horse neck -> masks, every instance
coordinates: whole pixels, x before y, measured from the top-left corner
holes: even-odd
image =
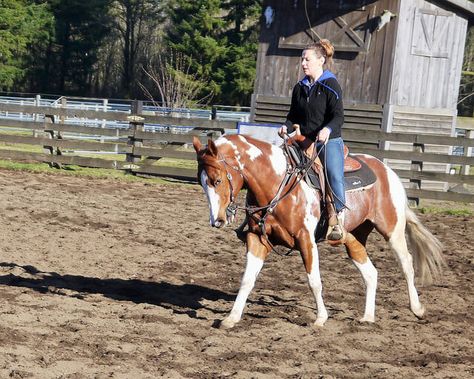
[[[281,162],[282,167],[276,167],[281,174],[279,174],[273,169],[273,165],[267,156],[268,161],[263,163],[259,162],[258,164],[251,161],[244,162],[241,169],[243,180],[243,184],[252,195],[256,201],[258,206],[263,206],[268,205],[270,201],[274,198],[278,190],[280,183],[283,181],[286,170],[286,160]],[[263,164],[265,167],[261,168]]]

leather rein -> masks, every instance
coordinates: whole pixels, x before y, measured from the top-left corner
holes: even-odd
[[[239,206],[235,201],[234,188],[232,175],[229,173],[228,168],[238,172],[246,183],[246,178],[240,167],[233,166],[219,153],[219,158],[218,162],[222,162],[224,167],[229,184],[230,190],[230,202],[226,210],[226,217],[235,216],[238,210],[244,210],[247,216],[252,218],[260,228],[261,232],[271,250],[275,251],[274,246],[270,241],[266,232],[266,221],[268,216],[273,213],[274,209],[281,201],[292,193],[304,177],[320,154],[314,148],[313,156],[308,160],[304,166],[299,166],[293,162],[289,150],[289,145],[295,141],[285,137],[283,147],[283,151],[286,158],[286,166],[285,175],[279,185],[278,191],[271,201],[266,206],[251,206],[246,202],[245,206]],[[248,222],[246,220],[237,230],[242,230]],[[256,217],[259,212],[263,213],[260,217]]]

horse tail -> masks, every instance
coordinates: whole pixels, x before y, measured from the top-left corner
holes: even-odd
[[[443,247],[441,243],[420,221],[414,212],[406,205],[406,212],[407,232],[411,247],[416,272],[421,281],[421,284],[430,284],[441,276],[442,269],[447,266],[446,265],[443,255],[442,256]]]

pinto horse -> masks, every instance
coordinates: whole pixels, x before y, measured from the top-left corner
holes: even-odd
[[[231,312],[221,323],[221,327],[230,328],[240,321],[247,300],[266,258],[272,250],[272,245],[278,245],[299,251],[302,257],[309,285],[317,305],[316,326],[323,326],[329,316],[323,300],[318,251],[314,233],[321,218],[321,195],[304,181],[295,176],[288,179],[289,164],[283,148],[243,135],[224,135],[205,146],[195,137],[193,141],[198,163],[198,179],[207,196],[210,212],[210,224],[218,229],[233,221],[236,208],[234,200],[242,188],[247,188],[246,207],[248,218],[248,231],[246,235],[247,259],[245,271],[238,294]],[[347,209],[344,224],[348,234],[344,242],[349,256],[362,275],[366,289],[365,312],[360,322],[375,322],[375,303],[377,280],[377,271],[368,256],[365,247],[369,235],[375,228],[393,248],[404,272],[407,284],[411,311],[420,319],[426,310],[419,300],[415,282],[415,269],[423,281],[429,281],[441,272],[443,266],[442,245],[420,222],[408,205],[405,190],[399,178],[388,166],[370,155],[354,154],[371,168],[376,177],[375,183],[362,189],[348,192],[346,196]],[[408,251],[405,230],[408,234],[414,258]]]

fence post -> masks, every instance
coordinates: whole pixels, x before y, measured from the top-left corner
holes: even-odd
[[[52,139],[55,137],[54,132],[55,131],[50,128],[48,128],[48,125],[54,123],[54,115],[45,115],[44,118],[44,131],[43,133],[45,138]],[[54,155],[55,154],[55,150],[53,146],[44,145],[43,148],[43,152],[46,154]],[[48,162],[49,166],[53,168],[61,168],[61,164],[54,162]]]
[[[35,101],[34,103],[36,107],[40,107],[41,103],[41,97],[39,94],[35,96]],[[35,113],[34,116],[34,121],[37,122],[40,120],[40,117],[38,113]],[[38,132],[37,129],[33,129],[32,133],[35,138],[38,136]]]
[[[108,99],[103,99],[102,110],[105,112],[107,112],[108,104]],[[106,126],[106,121],[107,120],[103,119],[101,124],[101,128],[105,128]],[[100,142],[104,143],[105,141],[105,139],[103,135],[100,140]]]
[[[135,154],[135,148],[143,146],[143,139],[139,138],[138,133],[144,131],[144,124],[143,122],[144,118],[140,116],[142,114],[143,106],[143,101],[134,100],[132,104],[131,114],[128,118],[129,122],[129,132],[127,144],[132,146],[132,151],[126,155],[126,162],[130,162],[127,166],[127,173],[134,174],[135,164],[141,160],[141,155]]]
[[[465,175],[470,175],[470,165],[464,165],[461,167],[460,174]],[[468,147],[464,149],[464,154],[462,154],[466,157],[470,157],[472,155],[473,149],[472,147]],[[469,139],[473,139],[474,137],[474,130],[466,130],[466,134],[465,138]]]

